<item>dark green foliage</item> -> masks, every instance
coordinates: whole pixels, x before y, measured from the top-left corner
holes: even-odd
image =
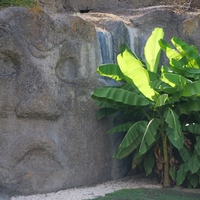
[[[24,7],[31,7],[37,5],[37,0],[0,0],[0,8],[3,7],[11,7],[15,6]]]

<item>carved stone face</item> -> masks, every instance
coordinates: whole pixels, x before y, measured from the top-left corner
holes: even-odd
[[[0,17],[3,19],[0,24],[0,183],[7,188],[24,194],[28,194],[38,192],[46,192],[75,186],[86,185],[103,181],[110,178],[110,164],[109,141],[108,136],[103,134],[106,129],[105,122],[103,126],[95,118],[94,106],[90,98],[90,94],[94,87],[94,80],[92,79],[96,70],[98,59],[96,50],[96,33],[93,25],[89,24],[77,17],[67,17],[54,20],[43,13],[35,11],[36,13],[22,9],[10,8],[5,10],[0,13]]]

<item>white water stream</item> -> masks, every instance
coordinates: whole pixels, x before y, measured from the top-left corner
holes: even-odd
[[[136,53],[140,52],[140,50],[138,50],[139,38],[137,29],[134,28],[129,26],[125,26],[127,30],[127,35],[122,34],[122,37],[126,37],[126,39],[124,38],[114,38],[111,33],[107,30],[99,29],[97,29],[97,33],[99,45],[100,63],[100,64],[111,63],[115,63],[116,58],[115,57],[115,50],[119,47],[115,47],[114,44],[118,43],[114,40],[125,41],[125,40],[127,41],[126,45],[128,45],[131,50]]]

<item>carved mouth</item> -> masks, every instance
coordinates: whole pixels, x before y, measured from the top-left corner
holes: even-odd
[[[18,169],[27,171],[26,170],[34,172],[40,172],[44,171],[45,172],[49,172],[61,169],[63,168],[61,163],[58,157],[58,154],[56,148],[56,144],[53,140],[47,139],[46,140],[39,138],[41,139],[35,139],[27,138],[27,140],[23,139],[23,143],[20,142],[17,144],[15,146],[12,153],[16,155],[13,156],[15,160],[15,167]]]

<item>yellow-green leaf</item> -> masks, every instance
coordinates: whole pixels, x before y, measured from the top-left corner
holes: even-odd
[[[153,101],[154,101],[156,97],[156,93],[150,86],[150,80],[149,75],[146,69],[144,69],[141,61],[137,59],[126,49],[116,57],[120,68],[125,77],[126,81],[135,85],[142,94],[149,99]]]

